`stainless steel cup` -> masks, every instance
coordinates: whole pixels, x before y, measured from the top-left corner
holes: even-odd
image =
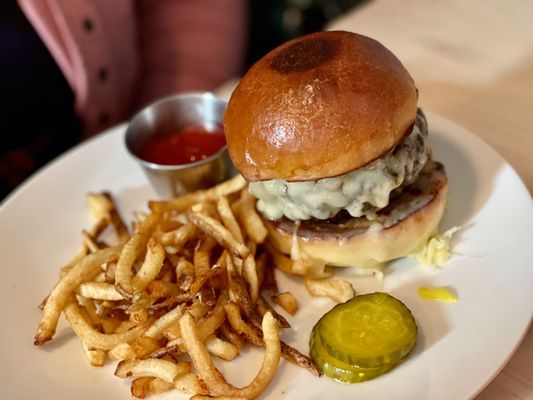
[[[163,135],[173,133],[181,130],[187,126],[200,124],[208,128],[222,125],[224,112],[228,103],[210,93],[190,92],[167,97],[157,101],[143,109],[132,118],[126,131],[125,142],[128,151],[140,164],[153,187],[159,196],[163,198],[169,198],[178,196],[188,192],[212,186],[230,177],[233,172],[232,164],[226,146],[213,155],[199,161],[181,165],[161,165],[142,159],[141,152],[148,139],[153,135]]]

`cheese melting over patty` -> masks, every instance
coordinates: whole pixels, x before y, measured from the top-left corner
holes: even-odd
[[[249,190],[258,199],[257,207],[268,219],[275,220],[284,216],[292,220],[323,219],[331,218],[344,208],[353,217],[364,217],[374,220],[376,211],[387,206],[391,192],[413,182],[429,158],[429,148],[427,144],[427,126],[423,114],[419,110],[416,122],[412,130],[402,142],[387,154],[364,167],[340,176],[312,181],[292,182],[277,179],[249,183]]]

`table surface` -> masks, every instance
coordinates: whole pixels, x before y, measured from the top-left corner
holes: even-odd
[[[442,1],[430,0],[374,0],[354,9],[331,23],[327,29],[352,31],[375,38],[396,54],[412,75],[419,90],[421,107],[438,113],[470,129],[493,147],[514,167],[533,194],[533,78],[533,2],[526,0],[501,1],[497,0]],[[476,398],[484,400],[533,399],[533,328],[530,328],[519,348],[504,368]]]

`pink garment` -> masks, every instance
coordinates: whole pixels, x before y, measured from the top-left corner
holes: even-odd
[[[211,90],[230,78],[239,75],[244,53],[246,30],[246,0],[18,0],[19,4],[58,64],[75,95],[75,110],[82,120],[87,135],[93,134],[109,126],[124,120],[140,107],[157,98],[177,92],[196,90]]]

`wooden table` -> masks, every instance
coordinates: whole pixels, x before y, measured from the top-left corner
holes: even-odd
[[[492,146],[515,168],[533,194],[533,22],[533,2],[525,0],[502,1],[495,0],[444,1],[414,0],[375,0],[357,8],[331,23],[328,29],[354,31],[377,39],[397,55],[412,75],[420,92],[420,103],[423,108],[436,112],[468,128]],[[476,398],[481,400],[533,399],[533,328],[529,329],[523,342],[505,367]]]

